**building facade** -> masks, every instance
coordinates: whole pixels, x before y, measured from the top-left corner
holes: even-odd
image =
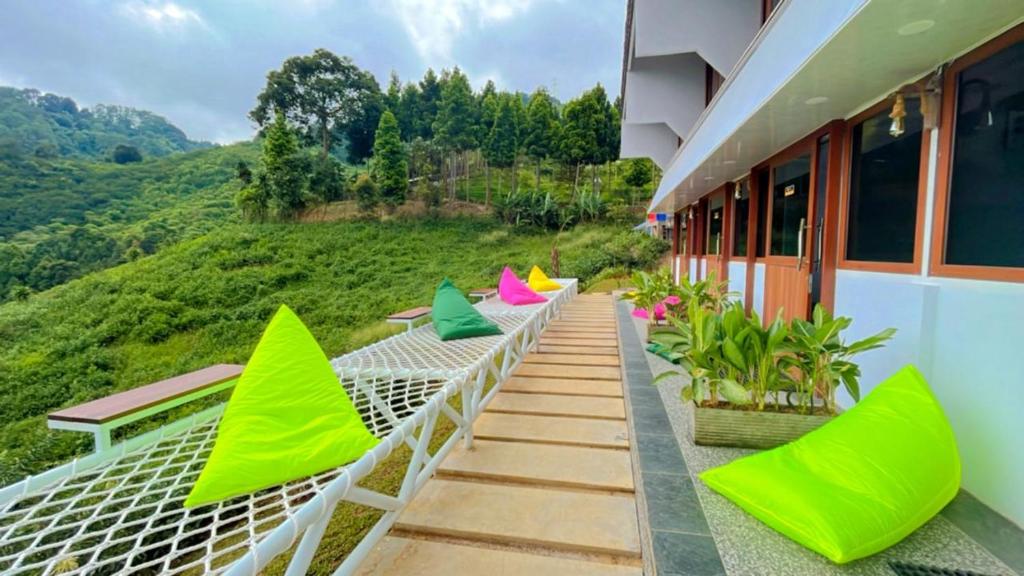
[[[763,317],[807,317],[816,303],[853,319],[851,339],[894,326],[899,332],[887,347],[860,357],[862,394],[902,366],[913,362],[927,377],[954,426],[963,460],[963,487],[1018,525],[1024,525],[1024,367],[1019,358],[1024,342],[1019,329],[1024,323],[1024,0],[674,0],[631,0],[628,5],[623,71],[622,157],[650,156],[665,172],[649,211],[673,213],[673,274],[699,279],[714,273]]]

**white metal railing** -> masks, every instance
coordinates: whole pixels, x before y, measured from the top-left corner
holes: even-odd
[[[536,344],[541,332],[562,306],[576,295],[576,280],[560,280],[565,287],[540,306],[512,307],[488,300],[477,307],[501,325],[505,335],[441,343],[430,326],[397,336],[331,361],[340,380],[368,427],[382,441],[357,461],[338,469],[216,504],[185,510],[181,505],[211,452],[223,404],[27,479],[0,490],[0,573],[72,574],[147,569],[170,574],[188,572],[254,574],[297,543],[287,574],[303,574],[308,569],[336,507],[345,500],[383,511],[381,518],[338,568],[337,574],[352,574],[459,440],[472,443],[472,424],[510,374]],[[371,491],[357,485],[402,443],[413,450],[397,497]],[[428,450],[442,415],[454,425],[436,453]]]

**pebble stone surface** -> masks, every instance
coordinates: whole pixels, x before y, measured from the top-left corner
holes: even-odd
[[[751,450],[695,446],[691,441],[689,407],[679,399],[685,376],[674,376],[660,382],[657,386],[687,469],[726,572],[730,576],[801,576],[852,575],[891,576],[895,573],[888,567],[888,561],[900,561],[1001,576],[1018,574],[996,558],[943,516],[938,516],[893,547],[874,556],[839,566],[783,536],[751,516],[727,499],[706,487],[697,477],[700,472],[755,452]],[[678,367],[654,355],[643,352],[654,376]],[[633,327],[640,333],[643,320],[634,320]]]

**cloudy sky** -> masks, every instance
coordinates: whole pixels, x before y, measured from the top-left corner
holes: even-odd
[[[190,137],[225,143],[250,137],[254,129],[246,117],[270,69],[276,69],[287,56],[307,54],[320,47],[351,57],[360,66],[374,72],[383,88],[392,69],[404,80],[419,79],[427,68],[461,66],[477,88],[490,78],[501,88],[528,91],[542,84],[564,101],[600,81],[611,94],[618,92],[625,0],[15,0],[5,3],[0,25],[0,85],[31,87],[72,97],[82,105],[101,103],[122,104],[157,112],[186,131]]]

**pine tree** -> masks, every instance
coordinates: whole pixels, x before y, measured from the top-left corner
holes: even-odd
[[[408,186],[408,163],[406,151],[400,139],[400,132],[397,120],[391,111],[386,111],[381,117],[375,137],[373,164],[375,178],[379,186],[381,199],[386,205],[393,207],[405,203]]]
[[[288,125],[283,113],[279,109],[275,115],[275,119],[266,132],[262,153],[265,176],[262,182],[257,182],[257,186],[263,186],[279,216],[286,218],[295,217],[306,208],[306,177],[308,165],[305,157],[300,154],[296,135]]]
[[[540,191],[540,179],[541,163],[553,153],[557,137],[558,124],[557,113],[551,98],[544,88],[539,88],[531,96],[527,109],[526,129],[523,135],[524,147],[527,155],[536,162],[535,181],[535,188]]]
[[[575,99],[568,102],[563,111],[563,120],[561,130],[561,138],[560,155],[565,162],[575,167],[575,172],[573,186],[573,198],[577,193],[580,169],[584,163],[591,162],[600,157],[599,141],[601,137],[599,125],[599,119],[603,119],[602,111],[591,93],[587,92]]]
[[[419,85],[420,99],[416,119],[417,130],[418,136],[430,141],[434,136],[433,127],[441,97],[441,88],[434,70],[428,69]]]
[[[401,94],[402,86],[397,72],[391,70],[388,88],[384,96],[384,104],[387,109],[397,116],[401,100]]]
[[[518,144],[518,134],[515,121],[514,105],[510,98],[501,98],[496,117],[486,143],[485,152],[490,164],[498,168],[507,168],[514,165]],[[501,188],[499,178],[499,194]]]
[[[491,197],[491,185],[490,162],[489,156],[487,150],[487,143],[489,139],[491,129],[493,128],[498,109],[498,99],[496,94],[487,94],[482,100],[480,108],[481,109],[479,127],[480,134],[479,141],[483,149],[483,154],[486,176],[485,205],[489,205]],[[489,81],[487,85],[493,87],[493,83]],[[485,85],[485,93],[487,88]]]
[[[421,95],[418,85],[414,83],[408,83],[403,87],[397,113],[396,111],[395,114],[398,121],[403,141],[410,142],[417,137],[417,120],[420,108]]]
[[[476,128],[475,100],[467,77],[456,67],[446,76],[442,87],[441,100],[433,128],[436,141],[444,149],[450,152],[450,161],[448,174],[450,185],[450,195],[454,198],[455,190],[454,186],[458,160],[461,155],[465,163],[464,152],[478,146]]]

